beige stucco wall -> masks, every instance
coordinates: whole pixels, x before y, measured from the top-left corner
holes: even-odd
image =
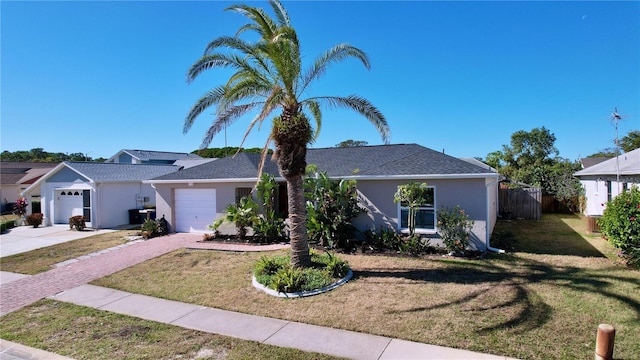
[[[497,185],[494,179],[481,179],[447,179],[418,181],[435,187],[435,199],[437,209],[458,205],[465,210],[474,223],[472,231],[472,246],[477,249],[486,250],[487,226],[492,230],[497,219]],[[354,226],[362,231],[375,227],[391,225],[396,230],[398,226],[398,204],[393,202],[393,196],[399,185],[407,183],[409,180],[361,180],[357,183],[361,204],[369,211],[354,220]],[[253,187],[256,182],[195,184],[156,184],[156,194],[157,218],[165,216],[172,229],[175,229],[174,196],[176,188],[216,188],[216,206],[217,218],[223,216],[226,206],[235,202],[235,188],[240,187]],[[433,245],[439,244],[438,238],[430,240]],[[437,237],[434,233],[430,237]]]
[[[224,215],[224,209],[230,204],[235,203],[235,189],[239,187],[246,187],[251,188],[255,186],[256,182],[250,181],[248,182],[199,184],[195,183],[191,186],[188,184],[156,184],[156,216],[159,218],[164,215],[169,224],[171,230],[175,229],[175,215],[174,211],[175,205],[175,189],[204,188],[216,189],[216,219]]]
[[[417,180],[435,188],[435,203],[437,211],[443,207],[453,207],[458,204],[468,214],[470,219],[474,221],[472,232],[472,247],[481,250],[485,250],[485,245],[487,229],[487,208],[486,204],[487,190],[485,179],[443,179],[439,180]],[[398,215],[399,209],[398,204],[393,202],[393,196],[399,185],[406,184],[408,180],[360,180],[357,185],[361,201],[361,205],[367,209],[367,213],[363,214],[354,221],[354,225],[361,231],[369,229],[374,225],[377,229],[381,226],[390,226],[398,230]],[[432,245],[442,244],[435,234],[428,234]],[[492,220],[490,216],[490,229],[495,225],[495,213]]]

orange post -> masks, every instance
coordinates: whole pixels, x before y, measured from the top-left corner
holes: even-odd
[[[615,329],[613,326],[606,324],[600,324],[598,327],[597,334],[595,352],[595,360],[613,360],[613,352],[615,336]]]

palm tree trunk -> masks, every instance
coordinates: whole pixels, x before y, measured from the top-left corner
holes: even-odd
[[[286,178],[288,191],[289,222],[290,232],[291,256],[291,264],[295,267],[300,267],[302,268],[311,266],[311,260],[309,250],[306,223],[306,207],[305,205],[303,181],[302,175],[295,175]]]

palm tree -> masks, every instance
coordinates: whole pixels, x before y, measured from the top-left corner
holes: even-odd
[[[235,36],[223,36],[215,39],[207,45],[203,56],[189,68],[186,82],[191,83],[203,71],[214,68],[230,68],[235,71],[226,83],[209,91],[195,103],[184,120],[184,133],[188,132],[197,117],[209,107],[215,106],[215,117],[204,137],[201,148],[206,148],[215,136],[228,125],[242,116],[251,113],[256,114],[249,125],[242,142],[256,125],[260,126],[274,111],[280,112],[272,121],[272,129],[264,147],[261,168],[271,141],[275,143],[274,158],[287,184],[291,249],[291,263],[298,267],[310,266],[310,259],[306,228],[306,215],[303,185],[303,176],[305,172],[307,147],[319,134],[322,117],[321,106],[326,106],[352,109],[364,116],[376,127],[384,142],[388,143],[390,131],[384,115],[367,100],[356,95],[344,96],[318,96],[303,98],[311,84],[325,73],[329,65],[350,57],[358,59],[369,70],[370,65],[367,55],[359,49],[344,43],[333,47],[317,58],[309,68],[303,72],[299,41],[286,10],[278,0],[269,0],[275,15],[275,20],[262,9],[243,5],[233,5],[226,9],[241,14],[251,21],[239,28]],[[254,42],[245,41],[239,36],[248,31],[259,34],[259,39]],[[316,126],[314,131],[309,120],[309,115],[314,119]]]

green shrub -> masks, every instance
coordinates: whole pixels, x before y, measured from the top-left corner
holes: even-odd
[[[227,222],[235,224],[237,232],[236,237],[240,239],[245,239],[248,232],[248,228],[252,226],[255,222],[257,217],[257,205],[251,196],[247,196],[240,199],[239,204],[229,204],[225,210],[225,215],[217,220],[211,226],[210,224],[209,229],[216,231],[223,223]]]
[[[289,262],[289,258],[285,256],[272,257],[262,256],[254,266],[254,275],[274,275],[281,268],[285,267]]]
[[[388,250],[401,251],[402,247],[402,240],[401,235],[397,233],[397,231],[390,226],[386,227],[387,228],[381,226],[378,232],[374,227],[364,232],[366,244],[370,245],[374,250],[379,251]]]
[[[285,224],[283,220],[276,211],[275,206],[277,198],[277,193],[279,186],[272,175],[263,173],[256,189],[258,197],[261,201],[262,214],[256,217],[252,226],[256,236],[263,237],[268,242],[273,242],[285,237]]]
[[[470,233],[474,223],[468,216],[463,209],[456,205],[454,208],[443,208],[437,212],[438,224],[438,232],[442,239],[448,251],[459,253],[464,252],[469,245]]]
[[[358,206],[356,180],[337,181],[329,178],[326,173],[319,173],[305,178],[305,196],[308,200],[306,205],[307,211],[307,229],[309,240],[329,248],[349,248],[349,239],[353,236],[355,228],[352,224],[353,219],[367,210]],[[309,167],[307,172],[311,172],[312,167]]]
[[[141,226],[141,233],[144,239],[148,239],[154,237],[165,235],[168,233],[168,224],[163,215],[161,219],[157,220],[149,219],[145,219],[144,223]]]
[[[289,266],[281,268],[274,275],[271,279],[271,287],[280,292],[289,293],[301,291],[303,283],[304,278],[301,271],[289,265]]]
[[[269,288],[282,292],[290,293],[295,292],[316,290],[328,286],[347,275],[349,270],[348,263],[335,256],[328,253],[318,254],[312,251],[312,267],[308,268],[294,268],[290,263],[290,255],[271,257],[262,256],[254,266],[253,274],[259,283]]]
[[[39,227],[42,224],[43,220],[43,214],[41,213],[32,213],[26,217],[26,224],[31,225],[35,228]]]
[[[602,217],[599,219],[598,224],[603,235],[612,245],[621,250],[622,256],[626,258],[629,263],[635,267],[640,268],[640,191],[637,186],[633,186],[631,190],[622,193],[615,197],[612,202],[608,203]]]
[[[0,222],[0,232],[3,232],[7,230],[15,227],[15,219],[10,219],[12,220],[2,220],[2,222]]]

